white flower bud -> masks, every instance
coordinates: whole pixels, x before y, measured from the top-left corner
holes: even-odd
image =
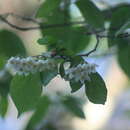
[[[88,80],[89,82],[91,80],[89,76],[89,74],[94,73],[96,73],[96,69],[97,65],[96,64],[84,63],[82,64],[80,64],[75,67],[70,68],[66,70],[65,71],[65,79],[68,80],[74,80],[76,82],[81,81],[79,82],[84,83],[84,81]]]
[[[52,59],[44,60],[38,59],[31,57],[24,58],[16,57],[11,57],[8,61],[6,65],[6,69],[13,75],[17,74],[22,75],[29,75],[27,74],[32,73],[41,72],[47,69],[48,70],[54,69],[57,65],[55,61]]]

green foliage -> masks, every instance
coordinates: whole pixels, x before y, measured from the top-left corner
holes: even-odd
[[[127,40],[122,39],[121,41],[120,39],[120,43],[118,45],[118,60],[119,64],[123,70],[127,75],[129,78],[130,76],[130,59],[129,61],[130,55],[130,46]]]
[[[17,35],[12,32],[6,30],[2,30],[1,32],[0,30],[0,55],[9,57],[19,55],[25,55],[26,51],[25,53],[25,49],[21,40]]]
[[[88,23],[89,24],[93,26],[91,27],[97,27],[95,28],[103,27],[104,23],[104,18],[102,12],[89,0],[80,0],[76,2],[76,4],[80,10],[85,19]]]
[[[99,74],[97,73],[93,73],[95,74],[90,74],[90,79],[91,79],[90,81],[86,81],[85,86],[86,94],[89,100],[94,103],[97,104],[105,104],[106,100],[107,96],[106,98],[107,94],[107,91],[106,86],[103,80]]]
[[[53,23],[54,24],[62,23],[64,18],[64,14],[63,16],[64,11],[60,9],[60,6],[61,0],[57,0],[53,1],[51,0],[47,0],[43,3],[42,7],[43,5],[43,8],[39,9],[37,17],[43,17],[43,18],[45,22],[45,23],[49,24]]]
[[[10,85],[12,79],[12,76],[6,71],[5,70],[0,70],[0,73],[5,73],[3,74],[4,76],[3,78],[0,79],[0,96],[2,96],[4,98],[8,96]],[[4,64],[2,65],[2,68]],[[1,75],[2,75],[2,74]]]
[[[111,22],[109,31],[108,35],[112,36],[116,36],[117,31],[118,27],[120,29],[128,20],[129,22],[130,15],[129,11],[130,13],[130,7],[126,5],[122,5],[120,6],[116,8],[115,7],[115,11],[113,11],[111,21],[109,22]],[[108,38],[108,43],[110,47],[114,45],[119,43],[120,41],[120,39],[116,38],[112,39],[114,38],[110,38],[109,40]]]
[[[125,30],[129,28],[130,28],[130,21],[126,22],[116,33],[116,37],[120,36],[122,33],[125,33]]]
[[[0,70],[3,69],[4,66],[7,60],[8,59],[4,56],[0,55]]]
[[[0,69],[1,73],[3,73],[4,65],[6,64],[8,58],[12,56],[21,55],[25,55],[26,53],[26,51],[21,40],[15,33],[5,30],[1,30],[0,33]],[[9,92],[10,87],[10,83],[12,79],[12,77],[6,70],[4,73],[5,73],[5,77],[3,77],[0,81],[0,94],[2,97],[2,104],[3,104],[5,108],[6,106],[6,100],[8,99],[4,100],[7,96]],[[4,112],[3,110],[3,114],[5,114],[6,109],[6,107]]]
[[[35,130],[35,128],[44,118],[44,117],[46,114],[51,102],[50,101],[48,97],[46,96],[42,96],[39,101],[36,107],[36,109],[29,122],[26,128],[26,130]]]
[[[79,64],[84,62],[83,58],[79,56],[74,56],[73,58],[72,56],[71,63],[71,67],[77,66]]]
[[[130,12],[130,6],[128,5],[120,5],[116,7],[115,6],[114,12],[113,10],[112,16],[110,20],[110,27],[108,35],[112,36],[112,38],[109,38],[108,41],[109,47],[113,47],[111,46],[116,45],[118,49],[117,54],[119,64],[123,70],[127,75],[128,76],[130,76],[130,70],[129,68],[130,64],[129,59],[130,53],[129,49],[130,51],[129,42],[130,40],[125,31],[126,30],[130,27],[130,21],[129,23],[130,18],[130,14],[127,12]]]
[[[48,0],[44,1],[40,9],[38,10],[37,17],[41,17],[46,18],[44,17],[48,16],[48,13],[50,16],[53,11],[54,10],[58,7],[61,1],[62,0],[57,0],[53,1],[51,0]]]
[[[37,103],[40,98],[42,90],[41,85],[39,74],[34,74],[36,75],[20,76],[16,75],[13,79],[11,83],[11,89],[10,87],[11,96],[16,106],[18,111],[18,115],[22,114],[24,112],[34,109],[37,104]]]
[[[86,48],[89,43],[90,37],[86,36],[83,32],[84,32],[87,30],[81,27],[62,27],[64,28],[48,29],[43,32],[43,35],[47,35],[52,37],[56,37],[54,38],[59,39],[59,41],[63,48],[67,48],[65,49],[70,50],[74,53],[77,53]]]
[[[0,81],[0,95],[4,97],[6,97],[8,95],[10,87],[10,84],[12,77],[8,77],[7,80],[3,81]]]
[[[56,2],[49,0],[45,2],[48,6],[49,5],[55,6],[51,8],[53,9],[48,8],[47,10],[51,10],[50,12],[52,13],[48,14],[50,13],[46,13],[46,9],[45,11],[46,15],[44,15],[43,11],[41,11],[42,17],[44,17],[45,20],[46,18],[47,24],[53,24],[52,27],[53,28],[48,28],[47,30],[43,30],[43,36],[50,36],[55,38],[59,40],[57,41],[61,43],[63,47],[72,51],[75,53],[79,52],[84,49],[88,45],[89,41],[89,37],[86,36],[82,33],[86,30],[84,28],[80,27],[65,27],[70,23],[70,19],[69,15],[65,16],[66,12],[69,14],[69,10],[64,10],[60,8],[60,0],[57,0]],[[61,27],[57,27],[59,23]],[[67,20],[65,20],[66,18]],[[67,23],[65,22],[67,21]]]
[[[81,104],[81,100],[78,99],[70,96],[66,96],[63,100],[62,102],[65,107],[72,113],[78,117],[83,118],[85,118],[85,116],[81,106],[83,106]]]
[[[125,33],[123,36],[124,31],[130,27],[129,23],[130,15],[128,12],[130,11],[130,9],[128,5],[121,5],[118,7],[116,7],[112,15],[110,27],[109,35],[114,36],[115,36],[114,40],[113,38],[108,39],[108,42],[110,47],[114,45],[117,45],[118,49],[118,54],[117,52],[118,56],[117,55],[119,63],[119,64],[125,73],[129,76],[130,76],[130,71],[129,66],[130,64],[128,58],[130,55],[129,46],[128,41],[129,43],[129,38],[125,37]],[[125,14],[127,15],[124,15]]]
[[[8,101],[7,97],[1,97],[0,100],[0,116],[4,117],[7,111],[8,107]]]
[[[56,69],[54,70],[47,70],[43,72],[40,73],[40,75],[41,81],[44,86],[47,86],[50,81],[55,77],[57,76],[58,72],[58,70]]]
[[[55,43],[55,38],[53,38],[49,36],[44,36],[44,37],[38,40],[37,42],[41,45],[47,45]]]
[[[25,49],[20,38],[15,34],[12,32],[5,30],[1,30],[0,33],[0,69],[3,69],[8,57],[19,55],[25,55],[26,51],[25,53]],[[1,81],[0,82],[0,94],[2,97],[2,104],[4,105],[3,107],[6,107],[7,104],[6,103],[7,98],[6,100],[4,100],[7,95],[8,95],[9,91],[10,83],[12,78],[10,74],[6,72],[5,78]],[[5,109],[5,111],[1,110],[4,111],[1,113],[5,114],[6,108]]]
[[[64,65],[65,62],[61,62],[59,69],[60,76],[63,78],[65,76],[65,72]]]
[[[70,81],[70,86],[72,90],[71,89],[71,93],[73,93],[79,90],[82,86],[81,82],[76,82]]]
[[[55,124],[47,123],[45,127],[46,130],[57,130],[57,128],[53,125]]]

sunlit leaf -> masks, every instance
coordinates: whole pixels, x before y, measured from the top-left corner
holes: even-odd
[[[43,17],[44,18],[46,16],[51,15],[51,14],[53,11],[54,10],[60,5],[61,0],[53,0],[55,1],[51,0],[48,0],[44,1],[42,5],[39,9],[37,15],[37,17]]]
[[[102,27],[104,26],[104,18],[101,11],[89,0],[80,0],[76,2],[76,4],[80,10],[85,19],[88,23],[94,27],[99,27],[97,28]]]

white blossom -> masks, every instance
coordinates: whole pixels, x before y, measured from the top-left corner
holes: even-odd
[[[7,61],[6,68],[12,75],[18,74],[21,75],[29,75],[27,74],[31,73],[41,72],[45,70],[50,70],[56,68],[57,64],[55,61],[56,60],[50,59],[44,60],[35,58],[30,56],[31,57],[24,58],[16,57],[12,57]]]
[[[47,58],[51,58],[52,52],[44,52],[46,53],[42,53],[42,57],[43,56]]]
[[[80,64],[75,67],[70,68],[65,70],[65,79],[71,81],[69,80],[74,80],[76,82],[80,81],[81,83],[85,83],[83,82],[87,80],[90,81],[91,80],[89,75],[92,73],[96,73],[96,69],[97,65],[96,64],[84,63],[82,64]]]

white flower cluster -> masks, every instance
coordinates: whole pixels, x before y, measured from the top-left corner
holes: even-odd
[[[70,68],[66,70],[65,71],[65,75],[66,73],[65,78],[65,79],[71,81],[69,80],[74,80],[76,82],[80,81],[81,83],[85,83],[83,82],[87,80],[90,81],[91,80],[89,74],[94,73],[96,73],[96,69],[97,65],[96,64],[84,63],[82,64],[80,64],[75,67]]]
[[[17,57],[13,57],[9,59],[6,65],[6,68],[11,74],[16,75],[14,74],[25,75],[29,75],[27,74],[32,73],[41,72],[45,70],[49,70],[53,69],[57,66],[56,62],[52,59],[43,60],[39,59],[37,59],[33,57],[29,56],[31,57],[23,58]]]

